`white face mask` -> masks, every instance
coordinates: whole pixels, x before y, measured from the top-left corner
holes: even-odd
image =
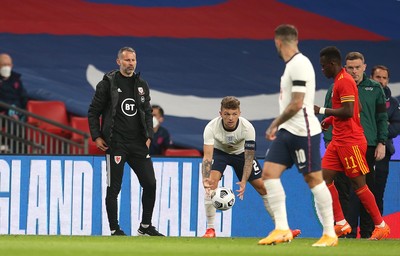
[[[153,128],[156,128],[159,124],[159,122],[156,117],[153,116]]]
[[[6,78],[10,77],[12,68],[10,67],[12,66],[4,66],[0,68],[0,74],[1,76]]]

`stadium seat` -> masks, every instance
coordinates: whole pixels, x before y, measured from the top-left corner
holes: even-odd
[[[40,116],[51,120],[64,125],[69,126],[69,123],[67,111],[65,105],[62,101],[45,101],[29,100],[26,107],[27,111]],[[70,132],[49,123],[44,122],[28,115],[27,122],[28,123],[48,132],[62,136],[60,137],[70,138],[71,134]]]
[[[198,157],[202,156],[202,154],[199,150],[195,149],[175,149],[169,148],[171,149],[166,149],[165,153],[163,154],[166,156],[183,156],[194,157]]]
[[[86,117],[82,117],[72,116],[71,119],[71,127],[80,130],[89,134],[90,135],[89,125],[88,122],[88,118]],[[88,142],[88,153],[94,155],[103,155],[106,153],[98,149],[94,141],[92,141],[91,137],[89,137]],[[72,135],[71,140],[72,140],[79,143],[83,142],[84,139],[82,135],[76,133],[72,133]]]

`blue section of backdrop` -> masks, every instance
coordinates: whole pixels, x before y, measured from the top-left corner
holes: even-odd
[[[272,41],[242,40],[182,39],[119,37],[107,37],[101,38],[86,36],[19,35],[0,34],[2,50],[11,54],[15,60],[15,70],[23,74],[23,80],[31,97],[37,99],[47,99],[64,101],[69,111],[74,114],[85,116],[94,90],[89,83],[86,76],[87,67],[91,64],[104,73],[115,68],[116,50],[123,45],[132,45],[136,48],[138,56],[138,70],[147,81],[152,89],[173,95],[192,95],[204,98],[220,98],[227,95],[234,95],[239,97],[278,93],[280,77],[285,65],[278,57]],[[369,42],[359,42],[305,41],[300,43],[300,49],[314,63],[317,79],[317,89],[327,89],[332,81],[325,79],[319,70],[319,50],[328,45],[337,45],[343,53],[355,50],[366,53],[368,67],[382,63],[390,67],[397,67],[397,60],[392,56],[400,56],[400,47],[397,41]],[[168,115],[168,105],[164,105],[166,112],[165,125],[170,131],[176,144],[202,149],[202,131],[208,120],[196,118],[185,118]],[[252,121],[257,131],[257,156],[263,156],[269,143],[264,138],[264,132],[271,119]],[[391,73],[391,83],[400,82],[400,72]],[[258,109],[262,113],[269,113],[268,105],[278,102],[267,103],[267,109]],[[218,105],[214,115],[218,115]],[[181,106],[184,112],[185,106]]]

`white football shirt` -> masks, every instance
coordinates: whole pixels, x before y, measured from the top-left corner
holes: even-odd
[[[245,141],[255,141],[255,130],[253,126],[249,121],[242,117],[239,117],[238,124],[237,128],[233,131],[229,131],[225,130],[222,124],[222,117],[216,117],[207,124],[204,130],[203,136],[205,145],[214,145],[214,148],[218,149],[226,153],[231,154],[239,154],[244,152],[244,147]]]
[[[309,59],[301,53],[296,53],[287,63],[284,72],[281,78],[281,88],[279,102],[280,112],[281,114],[289,104],[292,98],[292,92],[301,92],[305,93],[303,108],[296,113],[292,118],[279,126],[279,130],[283,128],[295,135],[300,136],[306,136],[309,134],[312,136],[321,133],[321,127],[318,119],[314,113],[314,101],[316,85],[314,69]]]

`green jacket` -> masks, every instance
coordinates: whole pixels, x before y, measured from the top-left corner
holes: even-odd
[[[388,135],[388,118],[386,108],[386,104],[384,91],[379,83],[367,77],[364,72],[363,79],[358,86],[359,98],[362,106],[361,115],[361,125],[363,127],[368,146],[376,146],[380,142],[386,142]],[[328,108],[332,107],[331,98],[333,83],[328,90],[327,94],[326,94],[324,107]],[[332,138],[332,131],[331,127],[328,131],[324,132],[324,138],[325,142],[329,142]]]

